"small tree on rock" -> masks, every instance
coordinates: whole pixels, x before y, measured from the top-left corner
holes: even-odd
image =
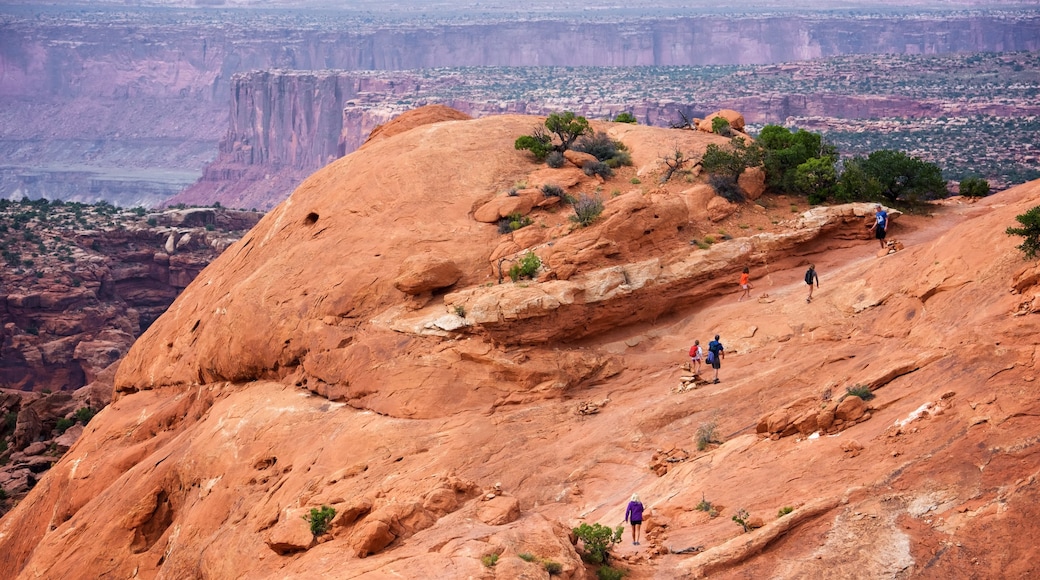
[[[1018,228],[1012,227],[1007,228],[1006,233],[1009,235],[1023,236],[1024,240],[1017,248],[1023,252],[1027,258],[1035,258],[1040,250],[1040,206],[1036,206],[1027,211],[1025,214],[1020,214],[1015,218],[1023,227]]]

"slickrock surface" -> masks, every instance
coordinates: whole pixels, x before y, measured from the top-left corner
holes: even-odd
[[[318,172],[204,271],[134,345],[117,372],[115,401],[90,422],[81,438],[18,506],[0,521],[0,568],[17,578],[549,578],[540,560],[559,562],[563,579],[593,578],[568,535],[579,522],[619,525],[629,495],[639,493],[647,507],[645,542],[615,546],[615,563],[633,578],[764,577],[788,578],[1025,577],[1036,573],[1038,404],[1035,395],[1040,272],[1002,232],[1040,199],[1040,183],[1030,183],[971,204],[955,198],[935,206],[933,215],[899,215],[890,232],[905,248],[881,258],[863,223],[872,215],[868,204],[805,209],[773,196],[723,209],[699,176],[658,183],[663,158],[678,147],[694,155],[723,138],[698,131],[593,123],[627,145],[635,163],[606,181],[535,164],[512,143],[542,120],[507,116],[424,124],[373,142]],[[607,209],[590,228],[575,228],[568,205],[529,209],[533,224],[509,234],[474,218],[487,203],[557,181],[572,195],[600,192]],[[680,382],[690,343],[719,334],[727,349],[718,384]],[[514,282],[498,273],[529,250],[542,257],[537,279]],[[314,539],[301,516],[325,504],[337,509],[329,533]],[[815,262],[822,286],[808,305],[802,273]],[[751,267],[753,299],[738,303],[737,273]],[[859,403],[843,396],[853,386],[868,386],[875,396]],[[744,508],[757,526],[746,534],[730,519]],[[712,443],[698,450],[698,434],[712,423]],[[695,509],[702,500],[712,503],[718,517]],[[481,556],[500,554],[496,567],[484,567]]]

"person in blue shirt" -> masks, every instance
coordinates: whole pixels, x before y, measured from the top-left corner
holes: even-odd
[[[628,504],[625,515],[625,520],[631,524],[633,545],[639,545],[639,539],[640,529],[643,517],[644,506],[640,501],[637,494],[632,494],[631,500]]]
[[[888,214],[880,204],[877,204],[875,210],[875,221],[870,231],[874,232],[876,239],[878,239],[882,250],[886,247],[885,239],[887,232],[888,218]]]
[[[721,365],[721,359],[723,359],[725,350],[719,339],[720,339],[720,335],[715,335],[714,340],[710,342],[708,346],[709,354],[707,362],[714,370],[714,378],[713,383],[716,384],[720,382],[718,376]]]

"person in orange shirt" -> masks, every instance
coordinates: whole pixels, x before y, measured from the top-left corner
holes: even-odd
[[[743,271],[740,277],[740,285],[743,291],[742,295],[738,298],[738,302],[746,298],[750,297],[750,291],[753,287],[749,281],[749,267],[744,267]]]

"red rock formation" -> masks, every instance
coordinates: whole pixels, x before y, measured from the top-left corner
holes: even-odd
[[[570,191],[617,190],[591,227],[574,228],[565,209],[531,209],[535,224],[506,235],[472,217],[477,208],[546,170],[511,145],[532,126],[532,117],[505,116],[425,125],[372,143],[313,175],[248,234],[211,264],[135,344],[117,372],[116,398],[20,504],[0,521],[0,567],[21,578],[87,575],[246,577],[452,578],[487,575],[480,557],[497,553],[496,575],[544,577],[543,559],[559,562],[563,578],[590,578],[567,532],[581,521],[616,525],[633,491],[647,504],[647,546],[615,546],[615,561],[638,578],[716,575],[810,577],[967,576],[1024,577],[1036,574],[1035,436],[1039,415],[1030,385],[1035,381],[1040,279],[1002,230],[1040,200],[1040,183],[1030,183],[971,204],[935,205],[932,216],[902,215],[892,226],[906,249],[878,259],[862,225],[870,206],[838,206],[791,214],[791,200],[766,198],[712,224],[699,184],[676,179],[659,186],[661,151],[702,148],[725,138],[701,132],[593,123],[628,146],[635,164],[606,182],[582,181]],[[763,416],[797,418],[855,384],[871,386],[870,417],[845,407],[841,433],[766,438],[753,432]],[[450,257],[462,275],[447,294],[408,295],[394,287],[406,259],[425,254]],[[718,333],[727,348],[718,383],[673,391],[690,343]],[[545,256],[538,280],[498,283],[493,255],[507,244]],[[329,534],[309,539],[299,517],[324,504],[338,511]],[[738,304],[736,274],[743,263],[754,266],[756,295]],[[807,305],[801,276],[808,261],[816,263],[822,287]],[[740,509],[762,526],[745,534],[731,519]],[[699,430],[720,442],[696,452]],[[732,231],[703,250],[691,243]],[[580,401],[601,401],[590,415]],[[551,279],[566,266],[568,279]]]

